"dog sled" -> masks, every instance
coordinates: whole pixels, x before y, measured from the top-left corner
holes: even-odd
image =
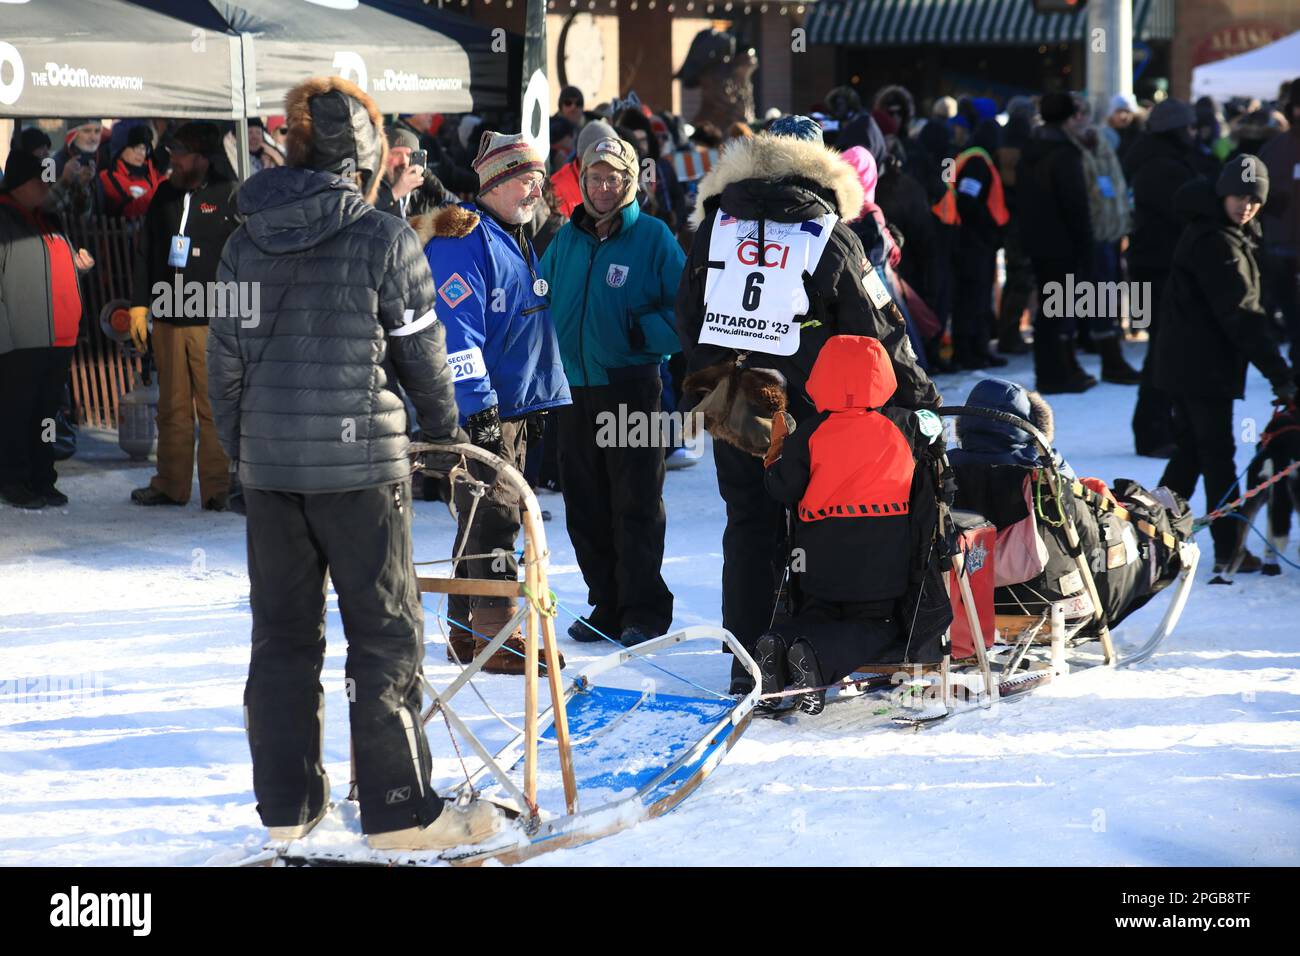
[[[867,723],[917,727],[1026,694],[1073,671],[1094,667],[1129,667],[1148,660],[1175,629],[1186,606],[1200,555],[1186,502],[1160,488],[1153,493],[1132,482],[1117,481],[1113,489],[1065,475],[1047,436],[1030,421],[1008,412],[975,406],[942,408],[941,416],[989,418],[1020,429],[1030,436],[1038,456],[1034,465],[978,465],[956,476],[958,492],[954,507],[940,499],[936,543],[951,617],[940,642],[917,656],[909,629],[905,654],[866,663],[841,682],[813,690],[839,692],[829,700],[866,700]],[[1167,589],[1171,596],[1164,614],[1143,642],[1122,653],[1116,646],[1111,629]],[[788,719],[779,699],[799,694],[804,688],[766,695],[759,713]],[[983,489],[995,507],[977,511],[981,495],[962,492],[964,478],[967,488]],[[900,613],[917,617],[909,596]]]
[[[243,865],[366,866],[476,865],[491,860],[512,864],[552,850],[577,846],[623,830],[671,810],[698,788],[750,725],[758,691],[736,698],[693,685],[701,694],[663,693],[649,680],[634,690],[607,679],[629,664],[642,662],[671,675],[659,661],[669,649],[701,641],[716,649],[720,640],[750,668],[758,687],[758,667],[739,643],[721,627],[691,626],[596,660],[574,678],[562,678],[555,631],[558,603],[548,584],[549,553],[539,503],[521,474],[493,454],[470,444],[437,447],[438,454],[460,456],[450,480],[468,482],[475,500],[495,485],[520,501],[524,542],[521,581],[419,576],[420,591],[430,594],[462,594],[523,598],[514,616],[497,635],[480,635],[487,643],[445,688],[424,679],[429,703],[422,717],[432,745],[443,726],[464,770],[464,779],[447,799],[491,801],[503,810],[508,824],[487,843],[440,852],[388,852],[369,849],[361,832],[356,804],[351,799],[335,806],[306,837],[287,844],[270,844]],[[504,746],[490,746],[471,718],[457,710],[490,657],[503,647],[518,627],[524,636],[523,719],[516,731]],[[477,481],[465,466],[470,458],[495,470],[494,482]],[[412,444],[411,453],[416,458],[436,450],[432,445]],[[542,664],[549,706],[542,705]]]

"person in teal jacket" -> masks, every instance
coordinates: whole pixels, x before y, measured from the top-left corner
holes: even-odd
[[[568,629],[575,641],[596,641],[606,634],[628,647],[667,632],[672,620],[673,597],[661,575],[666,520],[663,502],[664,448],[672,437],[661,416],[660,363],[681,349],[674,318],[674,302],[685,256],[664,222],[641,214],[637,201],[639,167],[634,147],[620,139],[603,139],[588,146],[581,159],[579,181],[584,201],[554,238],[540,264],[540,275],[549,287],[552,317],[574,403],[557,410],[559,466],[569,534],[589,592],[590,614]]]

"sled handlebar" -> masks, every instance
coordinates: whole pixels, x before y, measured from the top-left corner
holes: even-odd
[[[1030,421],[1008,412],[975,406],[952,406],[939,408],[938,415],[946,417],[968,416],[986,418],[1014,426],[1028,433],[1038,447],[1040,455],[1045,459],[1045,465],[1054,463],[1052,446],[1048,437]]]

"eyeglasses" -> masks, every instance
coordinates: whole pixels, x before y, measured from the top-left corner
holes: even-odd
[[[586,183],[589,189],[594,190],[622,190],[627,180],[621,175],[616,175],[611,177],[606,177],[586,176]]]
[[[529,176],[519,178],[518,182],[525,187],[527,194],[539,189],[543,186],[544,179],[541,175],[534,174]]]

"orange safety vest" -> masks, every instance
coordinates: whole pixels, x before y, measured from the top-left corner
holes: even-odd
[[[944,195],[932,208],[932,212],[942,222],[949,225],[959,225],[961,221],[956,200],[954,183],[959,182],[962,170],[967,161],[976,156],[984,160],[989,167],[992,178],[988,202],[990,212],[996,224],[1003,227],[1009,220],[1009,213],[1006,206],[1001,178],[996,167],[988,153],[980,147],[972,147],[958,156],[952,181],[947,183]]]

